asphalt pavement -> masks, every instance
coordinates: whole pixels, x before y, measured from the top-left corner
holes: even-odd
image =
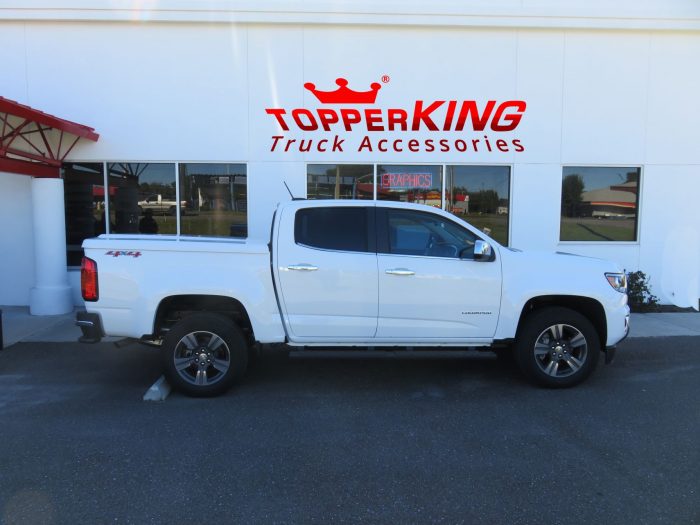
[[[192,400],[175,393],[162,403],[142,402],[143,391],[160,375],[159,357],[153,349],[138,345],[117,349],[112,344],[20,343],[0,352],[0,521],[4,523],[384,523],[683,524],[700,523],[700,337],[658,337],[623,341],[613,365],[602,365],[586,383],[570,390],[548,390],[529,386],[514,369],[503,368],[489,354],[460,359],[291,359],[278,352],[266,352],[242,384],[221,398]]]

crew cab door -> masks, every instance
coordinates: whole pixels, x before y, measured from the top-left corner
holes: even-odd
[[[457,342],[461,340],[490,338],[495,334],[501,301],[501,265],[497,255],[488,261],[476,261],[472,255],[477,235],[452,220],[435,213],[406,209],[377,207],[379,290],[379,317],[376,339]]]
[[[278,285],[278,293],[289,336],[296,342],[319,342],[325,339],[335,342],[345,340],[370,340],[376,333],[378,308],[377,301],[378,290],[375,221],[375,209],[373,205],[351,203],[341,206],[310,202],[301,207],[292,206],[283,209],[279,222],[276,247],[275,268]]]

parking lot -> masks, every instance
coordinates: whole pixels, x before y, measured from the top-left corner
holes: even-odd
[[[615,364],[601,368],[586,384],[572,390],[554,391],[530,387],[515,370],[504,368],[488,355],[457,359],[291,359],[279,352],[266,351],[240,387],[217,399],[189,399],[173,393],[165,402],[142,402],[143,391],[160,375],[158,354],[140,344],[117,350],[112,344],[20,343],[0,353],[0,523],[180,523],[185,522],[296,523],[367,522],[374,523],[696,523],[700,522],[700,400],[700,337],[630,339],[621,345]]]

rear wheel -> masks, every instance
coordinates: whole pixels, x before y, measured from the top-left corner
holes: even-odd
[[[238,326],[224,316],[208,313],[197,313],[189,316],[176,323],[166,335],[163,344],[163,354],[165,375],[173,388],[191,396],[202,397],[222,394],[242,378],[247,367],[248,357],[248,346],[245,338]]]
[[[585,380],[594,370],[598,361],[600,349],[599,337],[595,328],[587,318],[575,311],[566,308],[552,307],[538,310],[528,315],[517,339],[515,353],[520,368],[527,377],[535,383],[546,387],[559,388],[571,387]]]

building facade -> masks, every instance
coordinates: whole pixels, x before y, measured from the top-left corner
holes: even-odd
[[[270,1],[247,2],[178,0],[136,3],[124,1],[63,2],[61,8],[36,0],[0,2],[0,96],[95,128],[99,141],[80,140],[63,161],[56,189],[44,196],[31,175],[0,172],[0,305],[27,305],[46,271],[64,278],[72,304],[79,304],[80,242],[96,234],[163,235],[173,240],[193,236],[209,243],[244,238],[267,239],[276,203],[294,197],[392,199],[443,207],[478,226],[502,244],[519,249],[560,251],[615,260],[629,271],[641,270],[651,277],[652,291],[665,303],[697,308],[700,295],[700,218],[695,206],[700,194],[700,97],[700,5],[692,1],[600,2],[474,2],[401,2],[303,3],[294,7]]]

